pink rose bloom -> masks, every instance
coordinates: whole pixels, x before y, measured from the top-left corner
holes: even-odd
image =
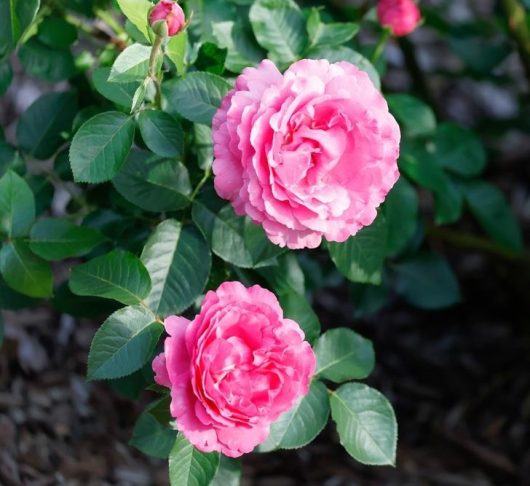
[[[407,35],[416,29],[421,19],[421,14],[417,5],[411,0],[380,0],[377,9],[378,18],[382,26],[389,27],[395,36],[403,36]]]
[[[149,18],[150,24],[152,25],[156,22],[166,20],[168,31],[168,36],[173,36],[182,31],[186,23],[184,11],[177,3],[171,0],[161,0],[151,11]]]
[[[262,225],[270,240],[276,244],[294,249],[319,247],[323,236],[329,241],[343,242],[375,219],[378,207],[399,177],[397,162],[399,151],[400,131],[397,123],[389,112],[386,101],[370,80],[367,74],[348,62],[330,63],[326,60],[303,60],[295,63],[282,75],[271,61],[265,60],[255,68],[246,68],[236,81],[235,89],[228,93],[213,120],[215,188],[219,196],[231,202],[237,214],[249,216],[254,222]]]
[[[200,312],[192,322],[182,317],[173,316],[166,319],[165,327],[169,337],[165,340],[164,352],[153,361],[156,382],[171,389],[170,413],[175,418],[178,430],[198,449],[205,452],[218,451],[232,458],[250,452],[267,438],[270,424],[293,406],[298,399],[308,393],[310,382],[316,368],[316,358],[309,344],[304,339],[304,334],[296,322],[285,318],[275,295],[259,286],[245,288],[240,282],[225,282],[215,291],[207,292]]]

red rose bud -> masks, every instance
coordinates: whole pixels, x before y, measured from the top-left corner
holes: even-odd
[[[164,23],[167,28],[167,36],[174,36],[183,30],[186,24],[185,14],[179,4],[171,0],[161,0],[151,11],[149,19],[151,25],[159,34],[159,26]]]
[[[413,0],[380,0],[377,9],[378,18],[382,26],[389,28],[394,36],[404,36],[414,31],[418,25],[421,19],[421,14],[419,8]]]

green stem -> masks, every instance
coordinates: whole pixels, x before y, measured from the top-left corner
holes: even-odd
[[[202,188],[208,180],[211,174],[211,169],[207,168],[204,173],[203,177],[194,190],[191,196],[190,195],[190,200],[193,201]]]
[[[391,35],[391,30],[385,27],[382,33],[376,46],[375,47],[370,60],[371,60],[372,64],[375,64],[381,56],[383,52],[387,42]]]
[[[514,40],[517,44],[520,57],[527,76],[528,82],[530,85],[530,26],[527,21],[527,15],[525,9],[519,0],[502,0],[503,7],[506,14],[510,31]]]
[[[155,86],[156,91],[154,103],[159,110],[161,107],[161,91],[159,71],[159,58],[164,38],[162,36],[156,35],[152,48],[149,61],[148,77],[152,80]]]

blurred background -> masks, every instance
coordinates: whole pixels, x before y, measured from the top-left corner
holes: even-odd
[[[448,310],[424,311],[414,308],[392,295],[387,306],[374,313],[365,312],[349,286],[339,285],[331,270],[314,294],[314,305],[324,328],[346,324],[374,341],[378,365],[368,383],[384,392],[396,409],[400,432],[397,468],[370,468],[361,466],[342,452],[332,426],[327,428],[316,442],[304,450],[263,455],[253,454],[243,459],[245,484],[264,486],[313,485],[440,485],[446,486],[530,485],[530,254],[515,257],[488,250],[475,242],[435,231],[428,240],[431,247],[449,258],[461,284],[462,302]],[[135,403],[105,384],[84,381],[89,343],[101,321],[74,317],[40,304],[31,310],[5,311],[5,341],[0,356],[0,485],[104,484],[145,485],[167,483],[167,462],[150,459],[127,445],[137,416],[152,397],[147,392]],[[386,92],[411,93],[430,104],[440,121],[455,121],[476,131],[489,152],[489,164],[484,177],[502,190],[516,214],[528,241],[530,226],[530,55],[518,44],[505,11],[508,0],[422,0],[420,4],[426,23],[407,39],[390,42],[385,53],[388,63],[383,85]],[[15,80],[0,102],[0,120],[8,139],[13,138],[18,116],[50,85],[25,76],[14,58]],[[330,5],[346,21],[376,2],[335,1]],[[481,234],[474,221],[465,217],[454,231]],[[360,34],[361,43],[373,43],[377,37],[369,30]],[[432,204],[428,196],[420,193],[420,202],[427,215]],[[0,301],[11,298],[5,287],[0,289]],[[324,2],[301,2],[316,5]]]

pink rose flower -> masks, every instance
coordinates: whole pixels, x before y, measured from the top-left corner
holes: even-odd
[[[184,29],[186,23],[184,11],[175,1],[169,0],[161,0],[151,11],[149,19],[151,25],[159,21],[166,21],[168,32],[168,36],[174,36]]]
[[[419,9],[413,0],[381,0],[377,6],[377,12],[379,20],[382,26],[389,27],[395,36],[404,36],[414,31],[418,25],[421,19],[421,14]]]
[[[236,81],[235,89],[228,93],[213,120],[215,188],[219,196],[232,202],[236,214],[249,216],[254,222],[262,225],[270,240],[276,244],[294,249],[318,247],[323,237],[330,241],[342,242],[375,219],[378,207],[399,177],[397,162],[399,151],[400,131],[397,123],[389,112],[386,101],[370,80],[367,74],[348,62],[330,63],[326,60],[303,60],[295,63],[282,75],[271,61],[265,60],[255,68],[246,68]]]
[[[165,328],[169,335],[164,344],[164,352],[153,361],[156,382],[171,389],[170,413],[175,418],[178,430],[198,449],[205,452],[217,451],[231,457],[237,457],[252,450],[267,438],[270,424],[291,408],[299,398],[308,393],[310,382],[316,366],[316,358],[309,344],[304,339],[304,334],[296,322],[285,318],[275,295],[259,286],[245,288],[240,282],[225,282],[215,291],[207,292],[200,312],[192,322],[182,317],[173,316],[166,319]]]

